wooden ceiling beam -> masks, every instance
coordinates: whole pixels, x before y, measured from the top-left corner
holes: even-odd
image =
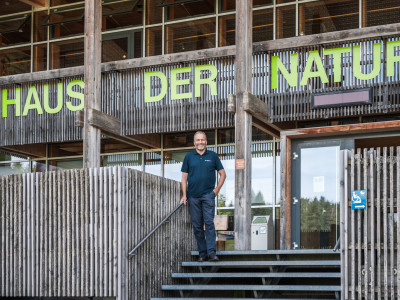
[[[21,2],[32,6],[36,8],[44,8],[48,7],[49,1],[50,0],[18,0]]]

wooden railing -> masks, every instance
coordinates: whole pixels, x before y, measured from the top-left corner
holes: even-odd
[[[400,221],[400,215],[398,211],[400,204],[400,148],[387,147],[372,149],[359,149],[351,151],[344,151],[344,187],[343,200],[341,204],[341,239],[342,263],[342,299],[398,299],[399,295],[400,279],[398,272],[400,268],[400,231],[398,225]],[[367,190],[367,209],[354,210],[351,207],[351,196],[353,190]]]
[[[128,252],[180,202],[180,186],[178,182],[122,167],[87,169],[5,176],[0,178],[0,297],[11,297],[32,296],[39,297],[62,296],[89,297],[117,297],[117,299],[147,299],[161,296],[161,283],[170,283],[170,274],[179,270],[180,261],[190,259],[190,250],[194,249],[190,222],[186,208],[180,210],[139,248],[133,258],[128,259]]]

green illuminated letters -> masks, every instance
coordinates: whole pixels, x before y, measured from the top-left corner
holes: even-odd
[[[210,65],[205,65],[195,66],[195,97],[201,97],[201,85],[209,85],[211,94],[212,96],[216,96],[217,94],[217,89],[216,82],[214,81],[216,78],[218,73],[217,68],[213,65],[208,64]],[[201,72],[203,71],[210,71],[211,75],[207,78],[201,78]]]
[[[319,51],[310,51],[307,61],[302,79],[300,83],[301,86],[307,85],[308,80],[309,78],[320,77],[321,81],[324,83],[328,83],[328,79],[325,70],[320,56],[318,52]],[[314,61],[317,69],[317,71],[311,71]]]
[[[154,71],[150,72],[145,72],[144,79],[144,92],[145,102],[157,102],[161,100],[166,96],[168,88],[168,81],[166,75],[159,71]],[[210,65],[202,65],[194,67],[194,97],[201,97],[201,85],[209,85],[211,96],[217,96],[217,88],[215,80],[218,74],[216,66]],[[185,67],[183,68],[172,69],[170,72],[171,96],[171,100],[175,100],[188,99],[193,97],[193,92],[187,91],[190,87],[191,82],[190,78],[182,79],[178,79],[179,74],[186,74],[192,72],[192,67]],[[151,96],[151,90],[156,88],[151,85],[151,77],[158,77],[161,84],[161,92],[155,96]],[[210,76],[206,78],[201,78],[202,71],[210,71]],[[180,87],[187,92],[178,93],[178,88]]]
[[[66,104],[67,108],[71,111],[75,111],[82,110],[84,107],[84,94],[79,92],[73,91],[72,87],[73,88],[76,84],[77,85],[82,89],[84,89],[84,82],[80,80],[73,80],[75,81],[71,81],[67,86],[67,95],[72,98],[75,98],[80,100],[80,104],[77,106],[73,105],[70,101],[66,102]]]
[[[180,86],[190,85],[190,78],[184,79],[177,79],[177,74],[180,73],[190,73],[191,71],[191,67],[184,67],[186,68],[172,69],[171,72],[171,100],[187,99],[192,97],[192,93],[188,92],[189,93],[177,93],[177,88]]]
[[[298,60],[298,55],[298,53],[291,54],[291,59],[290,66],[291,72],[289,73],[278,56],[272,56],[271,59],[271,88],[273,89],[277,89],[278,87],[278,69],[279,69],[286,80],[291,87],[297,86],[298,82],[297,81],[298,70],[297,72]]]
[[[360,59],[361,53],[360,46],[358,45],[353,47],[353,71],[354,75],[357,79],[364,80],[369,80],[375,78],[380,73],[381,67],[381,45],[380,43],[376,43],[373,47],[373,67],[372,71],[368,74],[365,74],[361,72],[361,57]]]
[[[2,116],[3,118],[7,118],[7,106],[10,105],[15,105],[15,116],[20,116],[21,104],[21,93],[20,88],[16,88],[15,91],[15,99],[7,99],[8,95],[7,94],[7,89],[3,89],[2,92]]]
[[[334,82],[341,82],[342,80],[342,69],[341,64],[342,54],[344,53],[348,53],[352,50],[351,49],[350,47],[342,47],[344,48],[339,48],[329,49],[325,50],[324,53],[326,55],[333,55],[334,59]]]
[[[23,116],[29,115],[28,114],[29,110],[36,109],[38,114],[43,114],[43,110],[40,102],[36,87],[35,86],[31,86],[29,89],[24,108],[23,112]],[[33,97],[34,103],[31,103],[31,100]]]
[[[63,104],[63,85],[62,83],[58,83],[57,88],[57,105],[55,108],[51,108],[49,104],[49,86],[48,84],[44,85],[44,93],[43,97],[44,97],[43,101],[44,109],[47,113],[51,114],[55,114],[62,110]]]
[[[387,42],[387,77],[395,76],[394,75],[394,65],[396,62],[400,62],[400,56],[395,56],[394,53],[394,48],[396,47],[400,47],[400,41],[389,41],[391,42]]]
[[[145,72],[144,84],[145,86],[145,102],[157,102],[164,98],[166,94],[167,90],[167,79],[165,75],[160,71],[154,71],[150,72]],[[158,77],[160,80],[161,87],[161,91],[158,95],[154,96],[151,96],[151,77]]]

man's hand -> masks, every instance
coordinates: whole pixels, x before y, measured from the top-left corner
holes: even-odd
[[[216,197],[219,192],[219,190],[220,189],[217,188],[213,189],[213,191],[215,195]]]
[[[185,206],[187,202],[187,197],[186,196],[182,196],[180,202],[178,203],[182,204],[182,202]]]

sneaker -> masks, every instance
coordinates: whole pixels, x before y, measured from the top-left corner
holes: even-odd
[[[219,260],[218,256],[214,253],[213,253],[209,255],[209,261],[214,262],[220,261]]]
[[[200,255],[198,259],[198,262],[203,262],[207,261],[207,256],[205,255]]]

